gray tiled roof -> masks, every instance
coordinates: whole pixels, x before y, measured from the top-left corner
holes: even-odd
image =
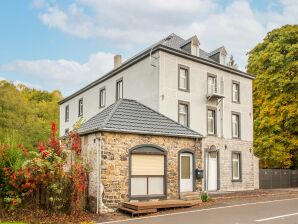
[[[87,121],[83,123],[82,127],[78,130],[80,134],[84,134],[91,133],[99,131],[104,131],[123,132],[145,134],[158,135],[175,136],[184,137],[201,138],[202,135],[176,122],[165,116],[142,104],[134,100],[125,99],[121,99],[116,102],[105,109]]]

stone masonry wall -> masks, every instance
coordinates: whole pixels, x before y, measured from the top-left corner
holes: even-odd
[[[195,151],[196,167],[202,168],[201,142],[198,140],[187,138],[170,137],[133,134],[102,132],[102,161],[101,166],[102,184],[104,188],[102,196],[102,201],[105,207],[110,208],[116,208],[118,204],[129,200],[128,195],[129,191],[128,187],[129,183],[129,150],[137,145],[150,144],[156,145],[163,148],[168,152],[167,157],[168,161],[167,168],[167,193],[168,199],[179,199],[178,160],[178,152],[182,149],[190,149]],[[99,145],[98,141],[94,140],[99,133],[82,137],[82,154],[86,156],[89,164],[93,171],[90,173],[89,180],[89,194],[92,198],[96,198],[96,177],[98,170],[96,167],[96,150]],[[201,191],[202,184],[200,180],[196,180],[196,191]],[[94,203],[90,206],[94,208]]]
[[[240,140],[236,139],[225,139],[214,137],[208,137],[202,140],[202,149],[204,153],[211,145],[215,145],[218,150],[219,148],[219,153],[220,185],[220,189],[218,190],[225,191],[248,190],[258,189],[259,187],[258,181],[259,173],[258,158],[254,156],[253,151],[253,142]],[[241,166],[242,182],[232,182],[232,151],[241,152]]]

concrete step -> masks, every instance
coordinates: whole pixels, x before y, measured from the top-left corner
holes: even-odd
[[[183,200],[188,201],[199,200],[200,202],[201,198],[201,193],[199,192],[181,192],[180,195],[180,199]]]

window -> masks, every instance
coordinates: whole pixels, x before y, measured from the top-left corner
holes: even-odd
[[[240,101],[240,86],[239,82],[233,81],[232,84],[232,102],[234,102],[239,103]]]
[[[68,127],[66,130],[65,128],[65,135],[68,135],[69,131]]]
[[[164,197],[166,193],[165,188],[166,179],[165,174],[165,164],[166,156],[165,152],[152,146],[145,146],[135,149],[131,152],[130,161],[130,197],[136,198],[141,197],[149,197],[153,198]]]
[[[122,98],[123,98],[123,80],[121,79],[122,80],[118,80],[116,84],[116,100],[118,100]]]
[[[216,110],[214,109],[208,109],[207,112],[207,131],[208,135],[215,135],[216,133],[216,119],[215,114],[216,116]]]
[[[99,94],[99,108],[101,108],[105,107],[105,102],[106,92],[105,88],[101,88],[103,89],[100,89]]]
[[[232,155],[232,180],[235,181],[240,181],[241,179],[241,154],[238,152],[233,152]]]
[[[179,86],[179,90],[185,91],[189,91],[189,68],[184,66],[179,65],[178,70],[179,68],[179,78],[178,82]]]
[[[69,106],[68,104],[65,108],[65,122],[68,122],[69,120]]]
[[[217,80],[216,75],[210,74],[208,74],[208,84],[207,82],[208,87],[207,92],[208,90],[208,95],[213,95],[211,94],[217,93]]]
[[[78,107],[78,116],[82,116],[83,114],[83,99],[80,99],[78,105],[79,109]]]
[[[189,107],[188,103],[179,103],[178,106],[178,122],[182,125],[186,126],[187,128],[189,125]]]
[[[232,113],[232,137],[235,138],[240,138],[240,114],[236,113]]]

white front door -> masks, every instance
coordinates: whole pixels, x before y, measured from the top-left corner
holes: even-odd
[[[193,155],[190,153],[181,153],[180,156],[180,192],[192,192],[193,190]]]
[[[217,156],[217,152],[209,152],[208,155],[207,161],[208,165],[207,170],[208,174],[207,181],[208,179],[207,188],[210,191],[214,191],[218,190],[217,183],[217,162],[218,164]]]

